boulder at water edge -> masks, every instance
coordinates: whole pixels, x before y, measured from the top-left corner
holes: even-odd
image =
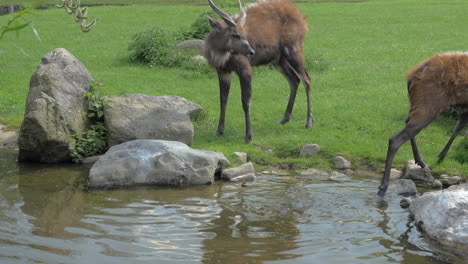
[[[71,135],[75,134],[81,136],[86,127],[86,94],[89,90],[89,85],[92,79],[91,75],[81,62],[66,50],[61,48],[44,55],[41,63],[31,77],[24,118],[21,127],[18,140],[20,161],[37,161],[50,163],[71,160],[69,148]]]
[[[196,150],[191,148],[184,143],[173,141],[140,139],[126,142],[122,144],[111,147],[93,166],[90,171],[88,186],[91,188],[106,188],[116,186],[147,185],[167,185],[171,186],[192,185],[199,185],[210,184],[214,181],[215,173],[225,167],[229,166],[229,162],[222,153],[202,150]]]
[[[135,139],[156,139],[178,141],[191,145],[194,133],[193,125],[191,120],[203,110],[201,106],[178,96],[152,96],[141,94],[131,94],[124,96],[111,96],[105,97],[104,111],[105,123],[108,133],[108,145],[111,146]]]
[[[464,184],[451,187],[441,191],[427,192],[412,201],[409,208],[410,213],[414,216],[414,220],[419,227],[432,238],[440,242],[452,244],[460,244],[468,247],[468,184]]]

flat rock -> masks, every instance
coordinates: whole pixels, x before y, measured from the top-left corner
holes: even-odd
[[[230,164],[222,153],[209,151],[192,149],[184,143],[173,141],[140,139],[126,142],[122,144],[113,146],[101,157],[97,161],[92,167],[90,171],[88,185],[91,188],[107,188],[117,186],[148,185],[159,185],[178,186],[211,184],[214,180],[216,172],[226,167]]]
[[[246,163],[236,167],[223,170],[221,174],[221,179],[228,181],[254,181],[256,177],[255,176],[255,172],[252,162],[247,162],[249,163]]]
[[[104,104],[104,109],[105,123],[108,133],[108,145],[111,146],[135,139],[155,139],[175,141],[179,141],[188,145],[192,144],[194,132],[192,121],[203,109],[200,105],[191,102],[179,96],[152,96],[141,94],[131,94],[124,96],[110,96],[104,98],[111,103]]]

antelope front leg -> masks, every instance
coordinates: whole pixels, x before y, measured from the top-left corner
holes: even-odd
[[[220,92],[220,114],[217,132],[216,133],[217,137],[223,135],[224,131],[224,127],[226,110],[229,93],[230,89],[231,77],[231,73],[229,72],[224,72],[218,71],[219,86]]]
[[[246,69],[238,73],[238,74],[240,81],[242,101],[243,111],[244,109],[245,121],[245,127],[246,131],[245,138],[245,144],[249,144],[252,139],[252,132],[250,114],[250,110],[251,88],[251,69],[250,67]]]

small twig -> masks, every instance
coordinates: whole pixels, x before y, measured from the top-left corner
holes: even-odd
[[[99,20],[99,18],[94,19],[91,23],[87,24],[86,19],[87,21],[88,15],[87,13],[88,9],[87,7],[81,7],[81,5],[80,0],[76,0],[76,4],[73,4],[73,0],[62,0],[62,4],[57,5],[58,8],[64,8],[68,14],[72,15],[75,21],[79,23],[80,23],[81,29],[84,32],[89,32],[92,26],[94,26]]]

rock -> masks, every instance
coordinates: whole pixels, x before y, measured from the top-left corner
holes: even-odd
[[[91,156],[83,158],[81,161],[82,164],[89,164],[94,163],[101,157],[103,156],[101,155],[97,155],[95,156]]]
[[[411,203],[411,199],[406,197],[400,200],[400,207],[404,209],[410,208],[409,207]]]
[[[174,141],[154,140],[141,139],[127,142],[111,147],[92,167],[90,171],[88,185],[91,188],[106,188],[115,186],[150,185],[166,185],[173,186],[198,185],[211,184],[214,180],[215,172],[225,167],[229,166],[229,162],[222,153],[209,151],[192,149],[184,143]]]
[[[401,178],[403,174],[403,172],[399,170],[392,168],[390,172],[390,180],[395,180]]]
[[[415,184],[412,180],[408,179],[397,179],[395,183],[393,189],[394,187],[395,192],[400,195],[413,195],[417,193],[416,185]]]
[[[432,188],[435,189],[442,189],[443,185],[441,181],[436,179],[432,184]]]
[[[307,170],[300,173],[299,175],[304,178],[308,180],[321,181],[331,180],[336,181],[348,181],[352,179],[348,176],[342,173],[338,172],[333,172],[329,173],[325,171],[321,171],[313,168]]]
[[[194,39],[192,40],[187,40],[180,43],[176,45],[176,48],[182,50],[190,51],[198,53],[199,55],[203,55],[204,53],[204,40]]]
[[[71,160],[70,151],[71,144],[70,139],[73,134],[81,136],[86,128],[87,117],[86,94],[89,90],[92,79],[91,75],[82,63],[65,49],[59,48],[43,56],[41,63],[31,77],[30,88],[27,99],[25,113],[18,138],[19,152],[19,161],[37,161],[51,163]]]
[[[239,163],[246,163],[247,161],[247,157],[248,159],[247,153],[243,152],[235,152],[232,154],[236,157],[236,161]]]
[[[255,176],[254,172],[255,174],[254,168],[251,162],[249,162],[244,164],[237,167],[226,169],[222,171],[221,175],[221,179],[228,181],[254,181],[256,177]]]
[[[195,63],[203,63],[207,62],[207,59],[204,57],[200,55],[196,55],[196,56],[191,57],[191,61]]]
[[[312,168],[310,169],[309,169],[300,173],[300,176],[302,176],[310,180],[316,180],[320,181],[329,180],[329,173],[325,171],[322,171]]]
[[[417,163],[416,165],[414,160],[411,160],[407,162],[407,165],[404,173],[402,177],[402,178],[415,180],[416,181],[428,183],[432,183],[434,180],[434,178],[428,168],[422,169]]]
[[[320,150],[320,146],[316,144],[307,144],[309,145],[305,145],[301,148],[299,156],[302,157],[311,157],[317,154]]]
[[[453,186],[441,191],[427,192],[412,201],[409,208],[410,213],[413,215],[414,220],[419,227],[432,238],[443,243],[457,244],[467,246],[468,242],[468,184]]]
[[[108,145],[111,146],[135,139],[155,139],[179,141],[189,145],[192,145],[194,131],[191,119],[203,110],[201,106],[178,96],[151,96],[140,94],[131,94],[124,96],[106,96],[104,100],[111,102],[104,104],[105,125],[108,132]]]
[[[329,174],[329,180],[338,181],[342,182],[343,181],[348,181],[353,180],[350,177],[342,173],[338,172],[332,172],[330,173]]]
[[[18,146],[18,134],[14,131],[3,131],[4,125],[0,124],[0,149],[4,148],[9,149],[16,149]]]
[[[459,176],[453,176],[451,177],[445,174],[440,176],[440,181],[444,187],[453,186],[451,185],[456,185],[460,184],[461,180],[461,177]]]
[[[336,169],[346,169],[351,168],[351,163],[342,157],[341,156],[337,156],[333,158],[333,161]]]

